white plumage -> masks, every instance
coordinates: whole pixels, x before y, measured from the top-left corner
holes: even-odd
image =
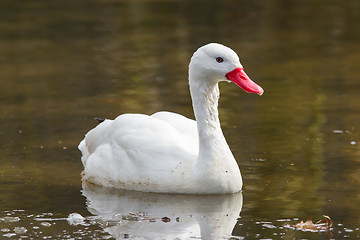
[[[255,92],[261,95],[264,91],[246,75],[235,52],[220,44],[211,43],[200,48],[194,53],[189,66],[189,83],[196,122],[181,115],[169,112],[159,112],[152,115],[136,114],[123,114],[112,120],[106,120],[87,133],[84,139],[78,146],[82,153],[82,162],[84,166],[83,179],[99,185],[124,189],[151,192],[184,193],[193,194],[211,194],[232,193],[240,191],[242,187],[242,181],[239,168],[222,133],[217,110],[219,94],[218,81],[232,81],[248,92]]]

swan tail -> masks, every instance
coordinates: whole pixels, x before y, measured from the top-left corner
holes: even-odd
[[[105,121],[105,119],[95,117],[94,120],[96,120],[99,124]]]

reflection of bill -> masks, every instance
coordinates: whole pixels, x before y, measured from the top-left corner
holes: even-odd
[[[110,234],[116,239],[129,237],[151,239],[188,239],[192,238],[211,239],[219,239],[230,237],[241,211],[243,200],[241,193],[226,195],[188,195],[147,193],[106,188],[83,182],[83,194],[87,199],[87,206],[89,211],[101,219],[104,230]]]

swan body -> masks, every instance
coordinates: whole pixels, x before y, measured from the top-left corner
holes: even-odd
[[[178,114],[169,112],[158,112],[152,115],[136,114],[124,114],[111,121],[107,119],[96,127],[88,132],[79,145],[82,155],[81,159],[84,166],[83,179],[98,185],[123,189],[150,192],[197,194],[219,194],[240,192],[242,185],[242,179],[238,165],[223,135],[218,116],[218,102],[219,94],[218,81],[232,81],[248,92],[263,94],[263,89],[252,81],[245,73],[237,55],[233,50],[220,44],[212,43],[199,48],[192,56],[189,67],[189,84],[196,121],[190,119]]]

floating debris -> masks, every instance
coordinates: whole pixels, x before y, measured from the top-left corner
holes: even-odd
[[[290,219],[279,219],[276,221],[281,222],[288,222],[292,220]]]
[[[271,229],[278,228],[276,226],[272,224],[271,224],[266,223],[262,224],[262,228],[263,227]]]
[[[171,221],[171,219],[167,217],[162,217],[161,220],[162,221],[166,223]]]
[[[136,221],[141,221],[143,220],[148,221],[155,222],[157,218],[151,217],[149,217],[147,213],[143,212],[139,212],[133,213],[131,212],[128,214],[134,217]]]
[[[341,130],[333,130],[333,133],[340,134],[341,134],[345,131]]]
[[[8,234],[3,234],[4,237],[6,237],[10,238],[17,235],[15,234],[17,233],[6,233]]]
[[[329,231],[333,225],[333,222],[329,216],[324,215],[324,218],[315,223],[314,224],[310,216],[305,222],[301,221],[302,222],[295,224],[297,225],[291,225],[287,224],[283,226],[297,229],[305,231],[317,231],[315,232],[322,231]]]
[[[49,227],[51,226],[51,223],[47,222],[42,222],[40,223],[42,226]]]
[[[256,159],[252,159],[252,161],[261,162],[265,162],[266,160],[267,159],[258,158],[254,158]]]
[[[24,227],[15,227],[14,230],[15,233],[20,235],[25,234],[28,230]]]
[[[6,216],[8,217],[0,218],[0,221],[9,222],[16,222],[20,221],[20,218],[18,217],[14,217]]]
[[[74,225],[75,226],[81,224],[83,224],[85,219],[84,217],[77,213],[73,213],[69,214],[69,215],[67,219],[66,219],[70,225]]]
[[[136,221],[141,221],[143,220],[151,222],[155,222],[157,220],[161,220],[163,222],[168,223],[166,222],[171,222],[171,218],[165,216],[165,217],[160,218],[152,217],[148,216],[148,214],[143,212],[134,213],[130,212],[129,215],[135,218]],[[178,216],[175,220],[176,222],[180,222],[180,218]]]

